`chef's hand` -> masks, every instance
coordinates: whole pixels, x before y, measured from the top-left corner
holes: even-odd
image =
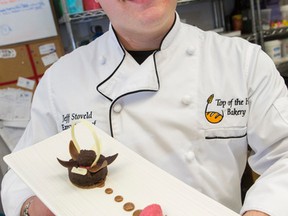
[[[55,216],[45,205],[37,196],[33,196],[29,198],[28,198],[23,205],[21,209],[21,214],[19,215],[23,215],[23,210],[24,212],[25,207],[29,202],[30,204],[28,210],[29,216],[39,216],[37,215],[46,216]]]
[[[258,211],[252,210],[254,211],[248,211],[242,216],[270,216],[268,214]]]

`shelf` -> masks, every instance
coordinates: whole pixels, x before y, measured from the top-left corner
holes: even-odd
[[[85,11],[81,13],[70,14],[64,15],[63,16],[59,21],[60,24],[62,24],[66,22],[81,22],[90,21],[92,19],[101,19],[106,16],[105,12],[101,9],[97,9],[95,10]]]
[[[250,34],[242,34],[240,37],[250,42],[255,42],[253,43],[257,42],[257,35],[252,33]]]
[[[263,34],[264,40],[269,40],[280,39],[284,38],[288,36],[288,27],[282,27],[280,28],[275,28],[268,30],[263,31]]]
[[[223,28],[222,29],[222,31],[218,31],[219,34],[224,36],[233,37],[240,37],[250,42],[256,43],[255,42],[257,38],[257,35],[252,33],[250,34],[241,34],[241,31],[229,31],[227,32],[223,31]]]

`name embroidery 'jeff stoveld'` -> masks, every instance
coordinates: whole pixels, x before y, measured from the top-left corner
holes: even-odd
[[[225,100],[218,98],[214,99],[214,94],[213,94],[208,97],[206,106],[205,111],[205,116],[208,122],[213,123],[211,124],[216,124],[221,122],[225,116],[232,116],[245,117],[245,116],[247,112],[247,108],[249,103],[248,98],[243,99],[237,98],[233,98],[229,100]]]
[[[93,113],[92,111],[88,111],[84,113],[67,113],[69,114],[62,115],[62,125],[61,123],[62,130],[65,130],[70,128],[72,124],[71,125],[71,121],[73,121],[83,119],[90,120],[88,119],[93,119]],[[95,121],[91,122],[92,124],[96,125],[96,120],[93,120]]]

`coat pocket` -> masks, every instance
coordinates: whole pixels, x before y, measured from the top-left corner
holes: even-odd
[[[247,127],[238,127],[236,128],[231,128],[213,129],[205,130],[205,138],[206,140],[219,139],[236,139],[243,138],[247,136]]]

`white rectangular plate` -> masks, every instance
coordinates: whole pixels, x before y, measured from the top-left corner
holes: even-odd
[[[67,169],[61,166],[56,159],[57,157],[63,160],[70,160],[68,148],[71,137],[71,130],[67,130],[52,137],[25,149],[11,154],[4,157],[5,161],[35,193],[56,215],[67,216],[91,215],[112,216],[132,216],[134,211],[128,212],[123,209],[123,205],[128,202],[132,202],[135,206],[135,210],[142,209],[149,204],[156,203],[161,205],[164,215],[169,216],[185,216],[189,215],[194,216],[235,216],[239,215],[227,208],[204,195],[165,172],[129,149],[99,129],[95,127],[97,133],[101,140],[102,146],[102,155],[109,156],[117,153],[119,154],[115,161],[108,168],[108,175],[104,187],[91,189],[82,189],[78,188],[71,183],[68,177]],[[81,149],[89,149],[91,146],[91,135],[87,134],[87,129],[77,124],[76,130],[78,139]],[[125,199],[121,202],[117,202],[113,200],[118,194]],[[113,193],[109,195],[105,193],[105,188],[113,188]]]

